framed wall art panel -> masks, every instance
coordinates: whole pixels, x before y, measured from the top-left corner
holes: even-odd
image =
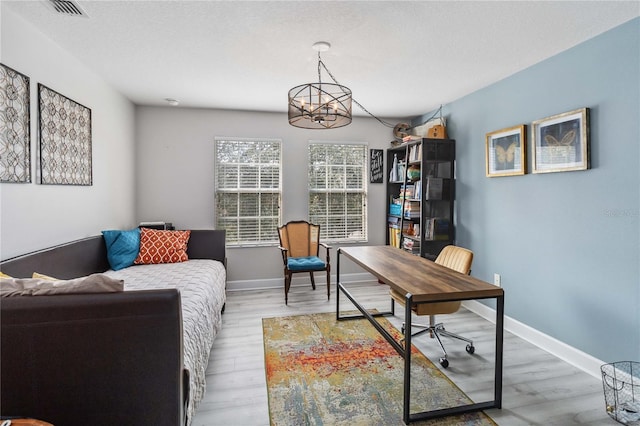
[[[7,183],[31,183],[30,117],[30,78],[3,64],[0,64],[0,182]]]
[[[545,118],[533,122],[533,138],[534,142],[533,155],[533,173],[542,173],[584,170],[590,168],[589,159],[589,108],[583,108]]]
[[[513,127],[507,128],[488,133],[486,135],[486,177],[506,176],[523,175],[526,173],[526,125],[520,125]]]
[[[41,84],[38,84],[40,151],[40,183],[45,184],[78,185],[92,186],[92,150],[91,109],[84,106]]]
[[[384,159],[384,150],[380,149],[370,149],[370,160],[369,169],[370,179],[370,183],[383,183]]]

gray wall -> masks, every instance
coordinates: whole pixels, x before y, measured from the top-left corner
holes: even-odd
[[[30,77],[31,145],[32,182],[36,182],[38,135],[37,83],[41,83],[92,110],[93,186],[74,186],[4,183],[0,184],[0,258],[4,259],[72,240],[98,234],[104,228],[126,228],[134,225],[134,108],[131,102],[110,87],[101,76],[93,72],[32,25],[10,11],[0,1],[1,19],[1,62]]]
[[[214,208],[214,137],[277,138],[283,141],[282,174],[283,188],[282,221],[308,219],[307,208],[308,187],[307,180],[308,140],[319,140],[345,142],[365,142],[372,148],[387,148],[392,137],[392,131],[371,118],[355,117],[351,125],[343,128],[320,131],[299,129],[289,125],[286,114],[276,113],[229,111],[204,109],[159,107],[137,107],[136,113],[138,165],[136,173],[137,193],[136,210],[139,221],[167,221],[182,229],[213,228],[215,223]],[[280,251],[275,247],[232,248],[228,250],[228,281],[254,281],[259,285],[271,280],[281,286],[283,275]],[[368,184],[368,223],[370,244],[384,244],[386,228],[385,207],[386,203],[385,184]],[[357,270],[345,265],[345,272]],[[332,255],[335,260],[335,249]]]
[[[473,275],[490,282],[494,273],[500,273],[506,296],[505,310],[507,315],[602,360],[640,360],[640,166],[640,19],[636,19],[484,89],[445,106],[450,135],[457,140],[457,243],[475,251]],[[531,121],[582,107],[591,109],[591,169],[586,171],[489,178],[485,177],[485,133],[507,127],[527,123],[530,137]]]

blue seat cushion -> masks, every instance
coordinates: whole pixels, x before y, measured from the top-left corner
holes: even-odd
[[[325,262],[316,256],[310,256],[306,257],[299,257],[291,258],[291,257],[287,259],[287,268],[291,271],[311,271],[324,270],[326,266]]]

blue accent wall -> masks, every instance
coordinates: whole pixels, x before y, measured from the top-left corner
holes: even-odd
[[[509,316],[604,361],[640,360],[640,17],[622,25],[492,85],[453,102],[443,108],[449,135],[457,141],[457,243],[475,251],[473,275],[493,283],[493,273],[500,273],[505,292],[505,313]],[[532,140],[531,121],[583,107],[590,107],[591,153],[591,170],[531,175],[531,144],[527,147],[529,173],[523,176],[485,178],[485,135],[489,132],[521,124],[527,124],[528,143]],[[431,116],[430,112],[416,119],[416,124]]]

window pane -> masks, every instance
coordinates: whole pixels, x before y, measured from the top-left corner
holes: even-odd
[[[236,217],[238,213],[238,200],[239,196],[235,193],[218,193],[216,197],[216,213],[218,218]]]
[[[216,177],[218,184],[218,189],[229,189],[238,188],[238,166],[235,164],[223,164],[225,163],[219,165],[216,169]]]
[[[260,172],[260,181],[259,188],[271,188],[275,189],[279,188],[280,182],[280,169],[279,165],[266,165],[261,167]]]
[[[363,194],[359,193],[347,193],[346,196],[347,210],[350,215],[362,215],[364,211],[364,199]]]
[[[279,194],[264,193],[260,195],[260,217],[266,217],[273,216],[277,220],[279,216]]]

